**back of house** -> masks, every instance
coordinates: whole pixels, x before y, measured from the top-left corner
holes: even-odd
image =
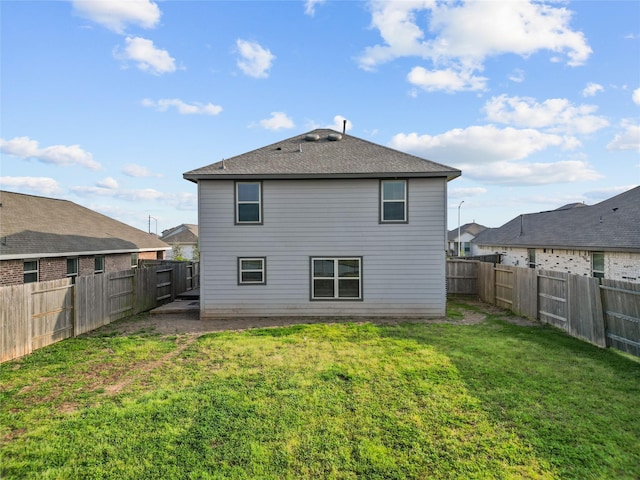
[[[447,183],[461,174],[458,170],[328,129],[319,129],[186,173],[185,178],[198,184],[201,284],[201,318],[246,316],[444,316],[446,307],[445,272]]]

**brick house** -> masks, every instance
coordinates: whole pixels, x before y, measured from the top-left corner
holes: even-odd
[[[0,191],[0,286],[17,285],[30,282],[45,281],[69,277],[91,275],[137,267],[139,261],[146,259],[165,259],[165,252],[172,247],[152,235],[69,201],[4,191]]]
[[[501,254],[502,264],[565,272],[567,273],[640,283],[640,187],[636,187],[590,207],[581,203],[567,205],[551,211],[520,215],[498,228],[488,229],[480,233],[472,242],[472,254],[477,255]]]

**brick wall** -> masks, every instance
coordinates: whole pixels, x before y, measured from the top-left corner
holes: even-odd
[[[536,253],[536,264],[538,269],[566,272],[572,274],[586,276],[592,276],[591,252],[582,250],[550,249],[537,248]],[[636,282],[640,282],[640,254],[619,252],[604,252],[605,264],[605,278],[609,279]],[[502,264],[527,267],[527,248],[503,247],[477,247],[478,255],[494,254],[496,252],[502,254]]]
[[[67,276],[67,257],[52,257],[39,259],[39,281],[46,281],[64,278]],[[0,286],[20,285],[24,283],[24,260],[7,260],[0,262]],[[123,271],[131,268],[131,253],[122,254],[104,255],[104,264],[105,272]],[[95,270],[95,257],[93,255],[78,257],[78,274],[81,276],[93,275]],[[164,259],[164,251],[140,252],[137,258],[148,260]]]
[[[23,260],[7,260],[0,262],[0,285],[5,286],[15,285],[19,285],[23,283]]]

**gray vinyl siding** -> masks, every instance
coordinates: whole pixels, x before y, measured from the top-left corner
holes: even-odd
[[[409,182],[409,224],[379,224],[379,181],[375,179],[325,180],[264,180],[263,185],[263,225],[234,225],[234,181],[199,181],[199,214],[201,273],[201,317],[206,318],[237,316],[303,315],[314,316],[336,315],[340,316],[397,315],[442,316],[445,312],[445,270],[446,180],[438,178],[411,178]],[[362,257],[362,300],[310,301],[310,257]],[[237,257],[266,257],[267,285],[237,285]]]

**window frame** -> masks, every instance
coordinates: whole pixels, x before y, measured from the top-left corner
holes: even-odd
[[[595,251],[591,253],[591,272],[593,277],[601,279],[605,278],[605,251]],[[602,255],[602,270],[596,270],[594,267],[595,260],[594,255]]]
[[[77,257],[67,257],[66,260],[66,277],[69,277],[74,278],[74,283],[75,281],[75,276],[76,278],[79,274],[79,258]],[[70,273],[69,264],[70,261],[75,261],[75,270]]]
[[[528,268],[533,268],[535,269],[537,265],[536,260],[536,249],[534,248],[528,248],[527,251],[527,264]]]
[[[234,221],[235,225],[263,225],[263,181],[234,181]],[[239,185],[253,184],[258,185],[258,201],[240,201],[238,195]],[[251,220],[253,221],[240,220],[240,205],[245,205],[248,204],[258,204],[258,221]]]
[[[138,252],[132,252],[130,258],[130,265],[132,269],[134,269],[138,267],[138,265],[139,257]]]
[[[94,258],[94,274],[99,274],[104,273],[105,269],[105,256],[103,255],[95,255]],[[97,267],[97,263],[99,259],[101,263],[101,267],[99,270]]]
[[[23,284],[31,283],[35,283],[39,282],[39,259],[32,259],[28,260],[23,260]],[[26,263],[35,263],[35,270],[26,270]],[[26,275],[33,275],[35,272],[35,280],[26,281]]]
[[[340,256],[336,257],[328,256],[311,256],[310,261],[310,301],[364,301],[363,288],[363,256]],[[352,280],[357,277],[341,277],[339,273],[339,262],[342,260],[354,260],[358,262],[358,297],[341,297],[339,287],[341,278]],[[315,280],[324,279],[329,279],[333,279],[333,287],[334,297],[320,296],[315,296]],[[330,260],[334,262],[332,277],[320,276],[315,276],[314,263],[318,260]]]
[[[408,214],[409,192],[409,184],[408,179],[394,178],[392,179],[381,179],[379,183],[379,223],[400,224],[405,224],[409,222]],[[384,184],[392,182],[401,182],[404,186],[404,194],[402,200],[385,200],[384,195]],[[404,203],[403,215],[403,219],[386,219],[385,217],[384,208],[386,203]]]
[[[237,257],[237,270],[238,274],[237,279],[239,286],[258,285],[266,285],[267,279],[267,262],[265,257],[251,256],[253,257]],[[259,281],[247,281],[243,280],[242,274],[246,272],[260,272],[262,275],[262,279]],[[261,269],[243,269],[242,261],[261,261]]]

